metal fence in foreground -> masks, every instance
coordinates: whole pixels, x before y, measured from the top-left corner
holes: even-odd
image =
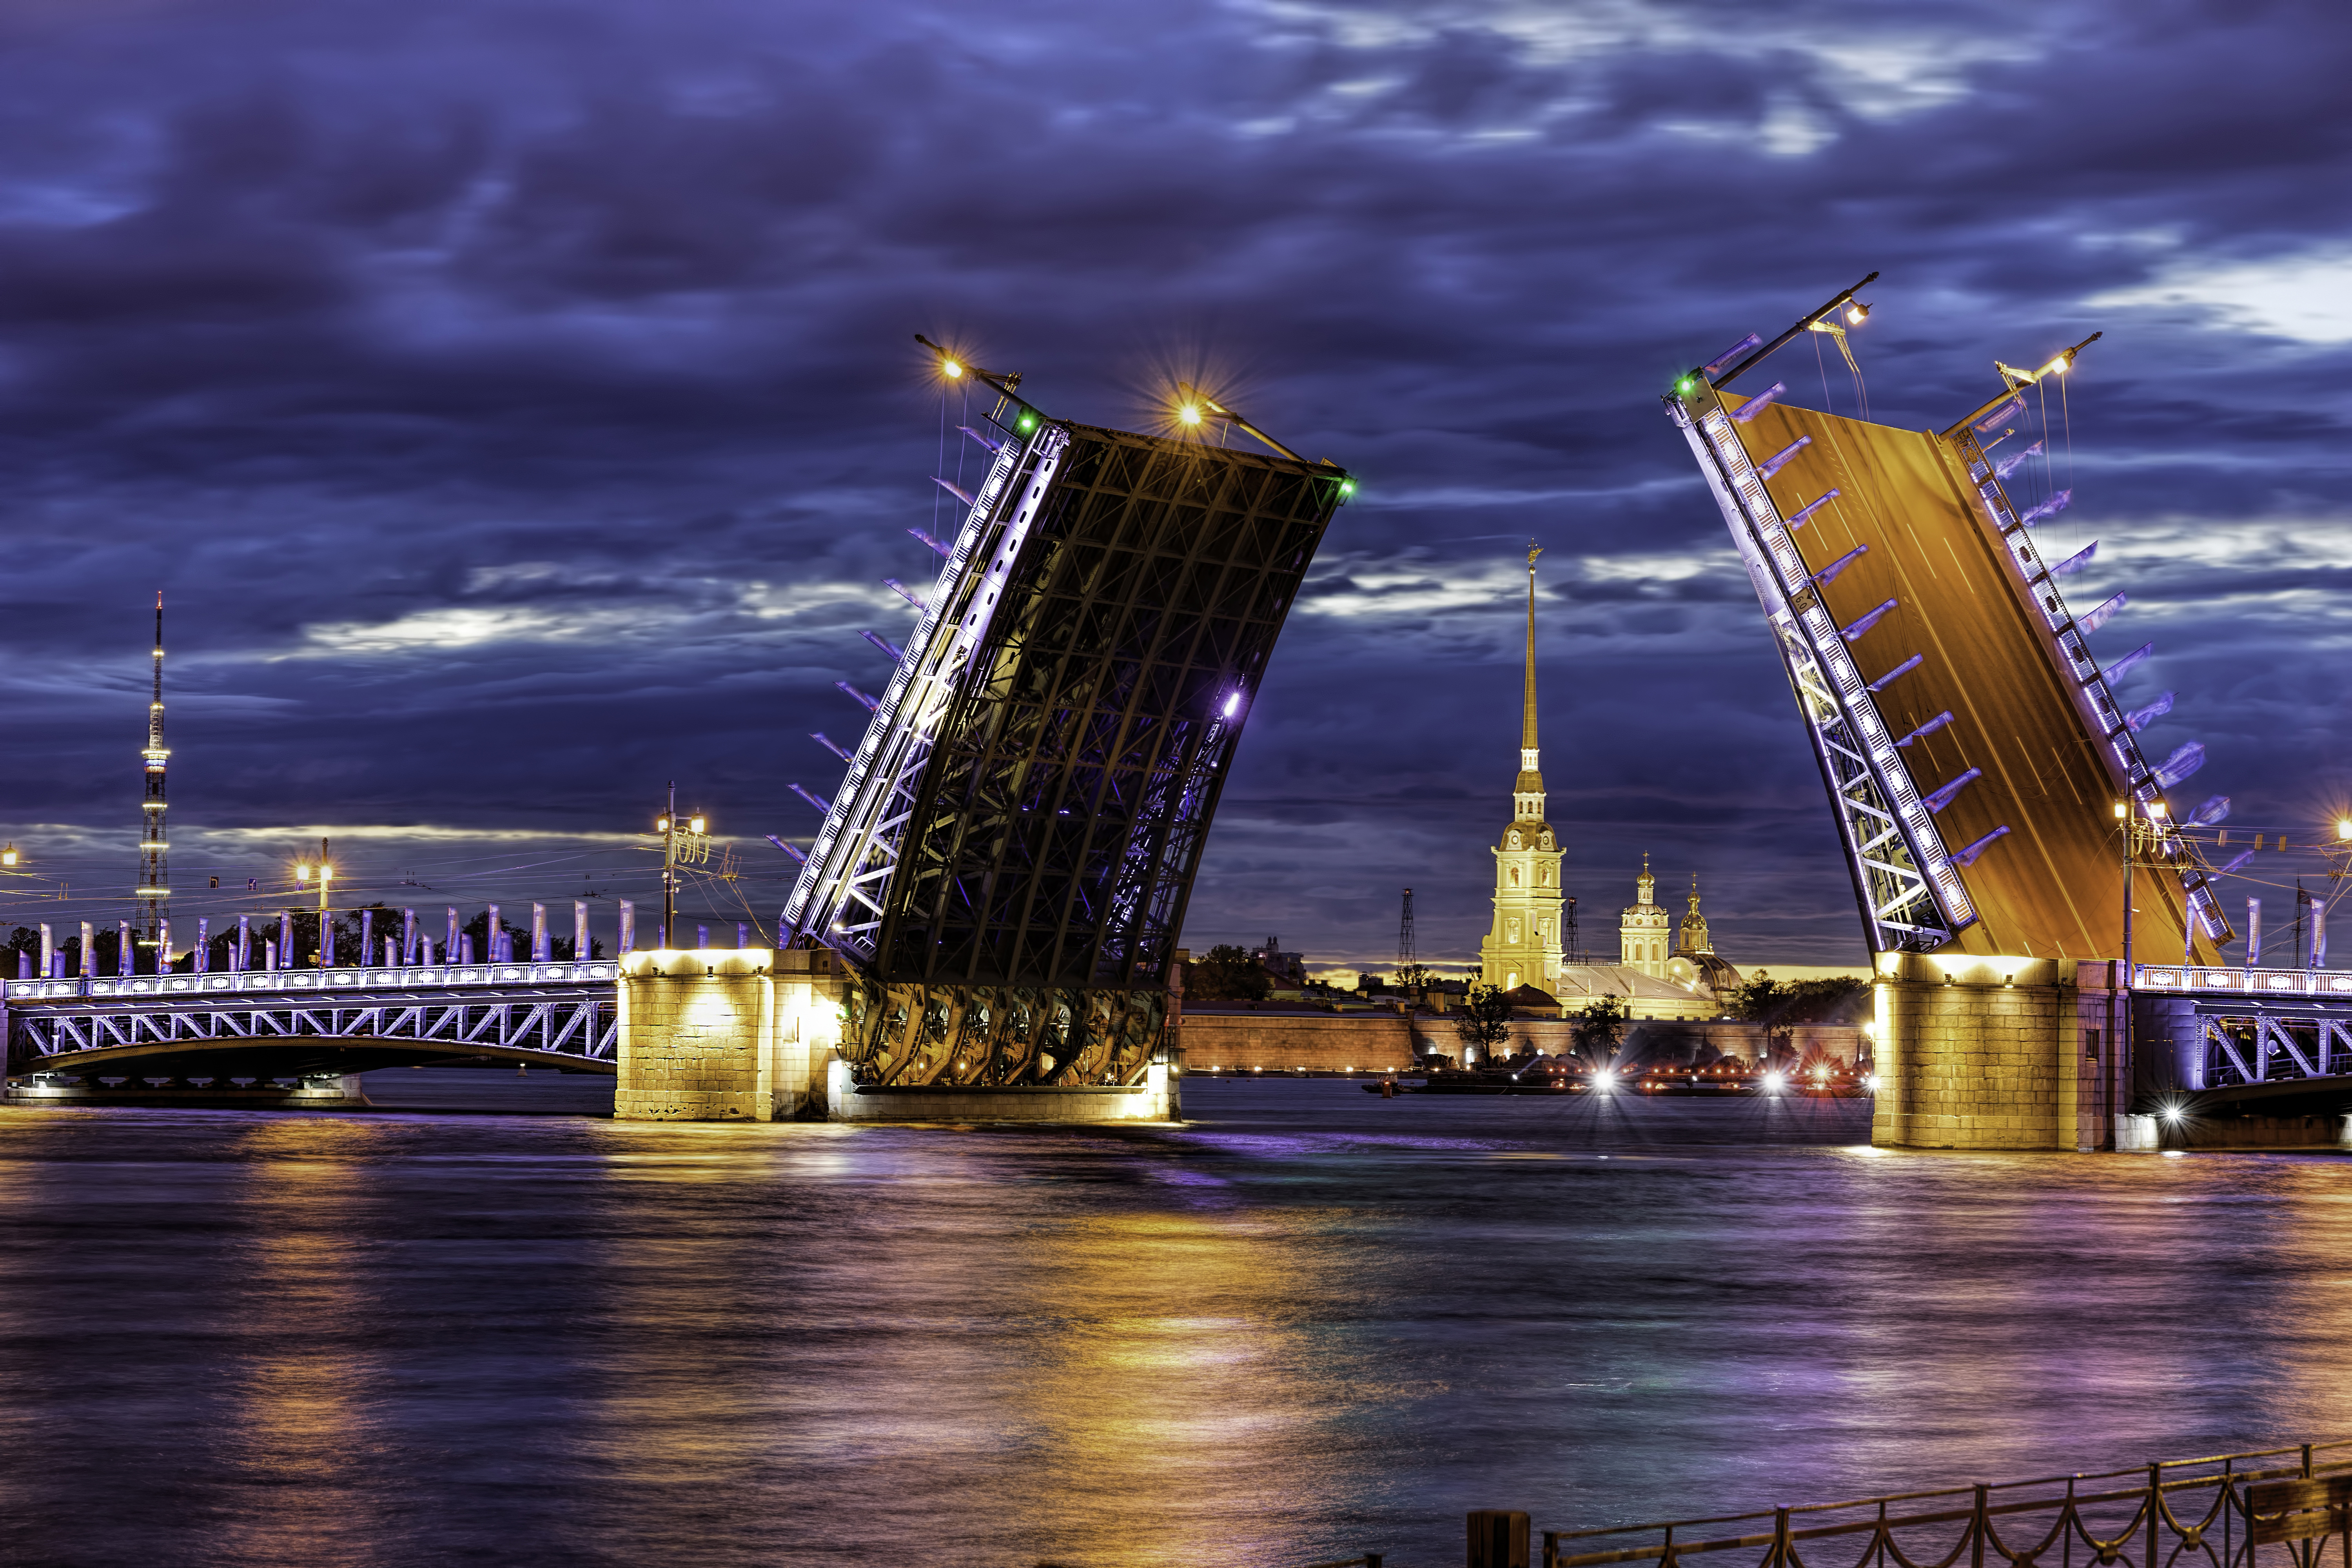
[[[1679,1521],[1541,1532],[1541,1568],[1588,1568],[1650,1563],[1667,1568],[1698,1558],[1712,1568],[2254,1568],[2258,1547],[2272,1568],[2324,1568],[2332,1537],[2343,1568],[2352,1568],[2347,1514],[2352,1512],[2352,1439],[2154,1464],[2139,1468],[1945,1489]],[[1526,1515],[1483,1511],[1470,1516],[1470,1568],[1520,1568],[1528,1563]]]

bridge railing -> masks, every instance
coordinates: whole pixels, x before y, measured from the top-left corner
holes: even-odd
[[[181,1000],[198,1002],[243,992],[262,992],[276,994],[384,989],[429,990],[474,986],[616,984],[619,967],[614,960],[601,960],[580,963],[524,963],[263,970],[110,977],[14,978],[0,981],[0,999],[10,1005],[89,999],[128,1000],[146,1004]]]
[[[2229,992],[2255,996],[2323,996],[2352,1000],[2352,972],[2336,970],[2146,965],[2134,965],[2132,989],[2155,992]]]
[[[2252,1568],[2256,1543],[2287,1542],[2296,1568],[2309,1568],[2315,1552],[2300,1543],[2345,1533],[2347,1500],[2352,1500],[2352,1440],[2150,1464],[2140,1468],[1951,1488],[1685,1521],[1543,1532],[1543,1568],[1600,1568],[1609,1564],[1655,1563],[1664,1568],[1702,1557],[1714,1568],[1976,1568],[1996,1562],[2021,1568],[2183,1568],[2182,1559],[2199,1559],[2212,1568]]]

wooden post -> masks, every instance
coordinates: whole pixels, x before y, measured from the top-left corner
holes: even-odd
[[[2149,1496],[2145,1568],[2160,1568],[2159,1549],[2159,1517],[2161,1510],[2160,1478],[2161,1463],[2149,1465]]]
[[[1475,1510],[1467,1514],[1467,1568],[1529,1568],[1528,1556],[1530,1530],[1528,1513],[1515,1510]]]

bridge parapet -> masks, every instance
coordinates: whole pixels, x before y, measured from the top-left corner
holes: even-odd
[[[2352,972],[2302,969],[2134,965],[2132,988],[2136,991],[2176,994],[2208,993],[2243,996],[2294,998],[2305,997],[2327,998],[2352,1004]]]

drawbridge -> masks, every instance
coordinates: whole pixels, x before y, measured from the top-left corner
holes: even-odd
[[[1708,485],[1762,606],[1830,798],[1870,950],[2094,961],[2126,951],[2124,828],[2136,832],[2139,950],[2210,964],[2231,932],[2211,892],[2210,877],[2168,794],[2203,761],[2194,742],[2151,763],[2140,737],[2170,700],[2130,710],[2122,685],[2154,646],[2102,654],[2094,637],[2124,606],[2121,594],[2085,610],[2070,604],[2061,581],[2090,555],[2046,561],[2034,527],[2065,504],[2067,491],[2020,510],[2006,488],[2024,451],[1999,452],[2026,421],[2025,387],[2069,369],[2082,344],[2032,372],[2001,367],[2002,393],[1940,430],[1910,430],[1795,405],[1779,383],[1741,396],[1730,385],[1794,338],[1862,321],[1855,285],[1766,345],[1753,335],[1681,379],[1664,401]]]
[[[898,656],[845,772],[830,798],[802,791],[824,814],[783,913],[797,940],[834,949],[856,973],[842,1044],[859,1085],[873,1089],[1137,1083],[1163,1042],[1173,950],[1213,813],[1280,630],[1327,526],[1355,486],[1335,464],[1307,461],[1208,396],[1182,388],[1172,436],[1140,435],[1055,418],[1020,395],[1018,377],[987,373],[932,346],[943,378],[990,390],[995,402],[969,437],[989,453],[985,477],[973,493],[939,480],[968,504],[951,540],[928,540],[945,558],[903,649],[876,633],[867,639]],[[1239,435],[1262,450],[1222,445]]]

